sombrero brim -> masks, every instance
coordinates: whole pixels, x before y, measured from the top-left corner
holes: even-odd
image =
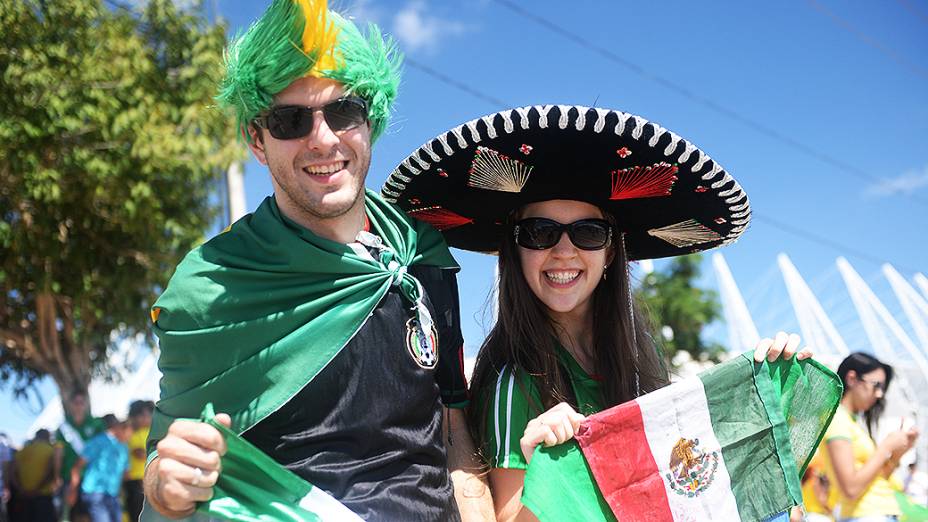
[[[507,219],[513,210],[532,202],[559,199],[586,201],[612,212],[618,220],[618,228],[624,232],[629,259],[659,258],[701,251],[735,241],[748,226],[751,213],[748,198],[738,183],[705,153],[677,135],[638,116],[614,110],[578,106],[546,105],[505,110],[471,121],[447,131],[418,148],[391,173],[382,189],[383,196],[416,218],[428,222],[443,232],[450,246],[480,252],[496,252],[507,229]]]

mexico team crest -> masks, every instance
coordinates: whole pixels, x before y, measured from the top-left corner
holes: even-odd
[[[406,324],[407,328],[406,341],[407,348],[409,353],[415,362],[421,367],[427,369],[431,369],[436,366],[438,357],[437,351],[438,347],[438,334],[433,324],[428,333],[424,332],[419,322],[416,318],[410,318]]]
[[[711,485],[719,465],[719,455],[717,451],[705,452],[699,448],[699,440],[682,438],[674,445],[669,462],[671,472],[666,474],[666,478],[671,488],[678,494],[690,497],[696,497]]]

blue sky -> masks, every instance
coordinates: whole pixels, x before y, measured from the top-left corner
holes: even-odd
[[[799,328],[776,265],[776,254],[786,251],[827,309],[852,348],[865,349],[867,344],[834,263],[843,254],[893,312],[901,311],[880,271],[880,262],[890,262],[907,278],[928,270],[928,65],[928,2],[922,0],[871,2],[832,0],[780,2],[632,2],[479,0],[470,2],[346,0],[331,5],[361,21],[374,21],[398,40],[408,59],[393,121],[374,149],[368,186],[378,189],[394,166],[422,143],[454,125],[507,107],[543,103],[594,105],[631,112],[656,122],[697,144],[735,176],[750,196],[755,218],[741,240],[723,251],[761,332]],[[458,252],[464,333],[468,354],[473,354],[483,337],[486,296],[491,286],[494,258]],[[235,31],[259,16],[266,3],[250,0],[216,0],[215,7]],[[247,203],[252,210],[271,190],[267,172],[252,160],[246,166]],[[0,400],[0,428],[18,435],[31,421],[29,409]],[[707,257],[704,284],[716,285]],[[721,335],[724,329],[717,324],[709,335]]]

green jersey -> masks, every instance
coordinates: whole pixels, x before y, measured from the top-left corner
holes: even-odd
[[[505,365],[493,385],[479,391],[482,399],[474,405],[475,414],[486,418],[486,435],[481,447],[484,456],[493,468],[528,469],[521,451],[520,440],[529,421],[543,413],[541,397],[534,378],[522,369]],[[558,356],[561,366],[567,373],[580,413],[588,416],[604,409],[601,382],[587,374],[571,355],[558,345]]]
[[[61,477],[66,484],[70,481],[72,468],[80,455],[86,442],[106,429],[102,419],[93,417],[88,413],[85,417],[83,423],[78,425],[69,415],[65,415],[65,420],[55,433],[56,440],[63,446]]]

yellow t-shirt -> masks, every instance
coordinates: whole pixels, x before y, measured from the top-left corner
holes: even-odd
[[[45,486],[40,488],[41,482],[47,475],[54,458],[55,448],[49,442],[37,441],[24,446],[14,457],[19,481],[25,492],[43,496],[54,495],[54,480],[46,482]]]
[[[816,495],[815,488],[815,484],[818,480],[818,476],[825,472],[825,463],[824,458],[825,448],[821,445],[815,453],[807,468],[807,473],[811,475],[802,485],[802,493],[804,509],[805,513],[812,513],[831,516],[832,509],[828,506],[834,506],[837,501],[837,496],[836,487],[830,482],[828,490],[827,506],[823,506]]]
[[[145,448],[150,429],[146,427],[137,430],[132,434],[128,442],[129,456],[130,457],[128,479],[131,480],[143,480],[146,461],[146,453]]]
[[[894,492],[889,481],[880,475],[875,478],[864,492],[855,500],[848,499],[841,494],[835,476],[828,451],[824,451],[827,475],[829,479],[839,494],[840,517],[845,518],[881,515],[897,515],[901,514]],[[827,443],[832,440],[840,439],[849,440],[851,444],[855,468],[860,468],[868,461],[875,451],[876,447],[874,442],[867,432],[861,427],[843,406],[839,406],[823,440]]]

